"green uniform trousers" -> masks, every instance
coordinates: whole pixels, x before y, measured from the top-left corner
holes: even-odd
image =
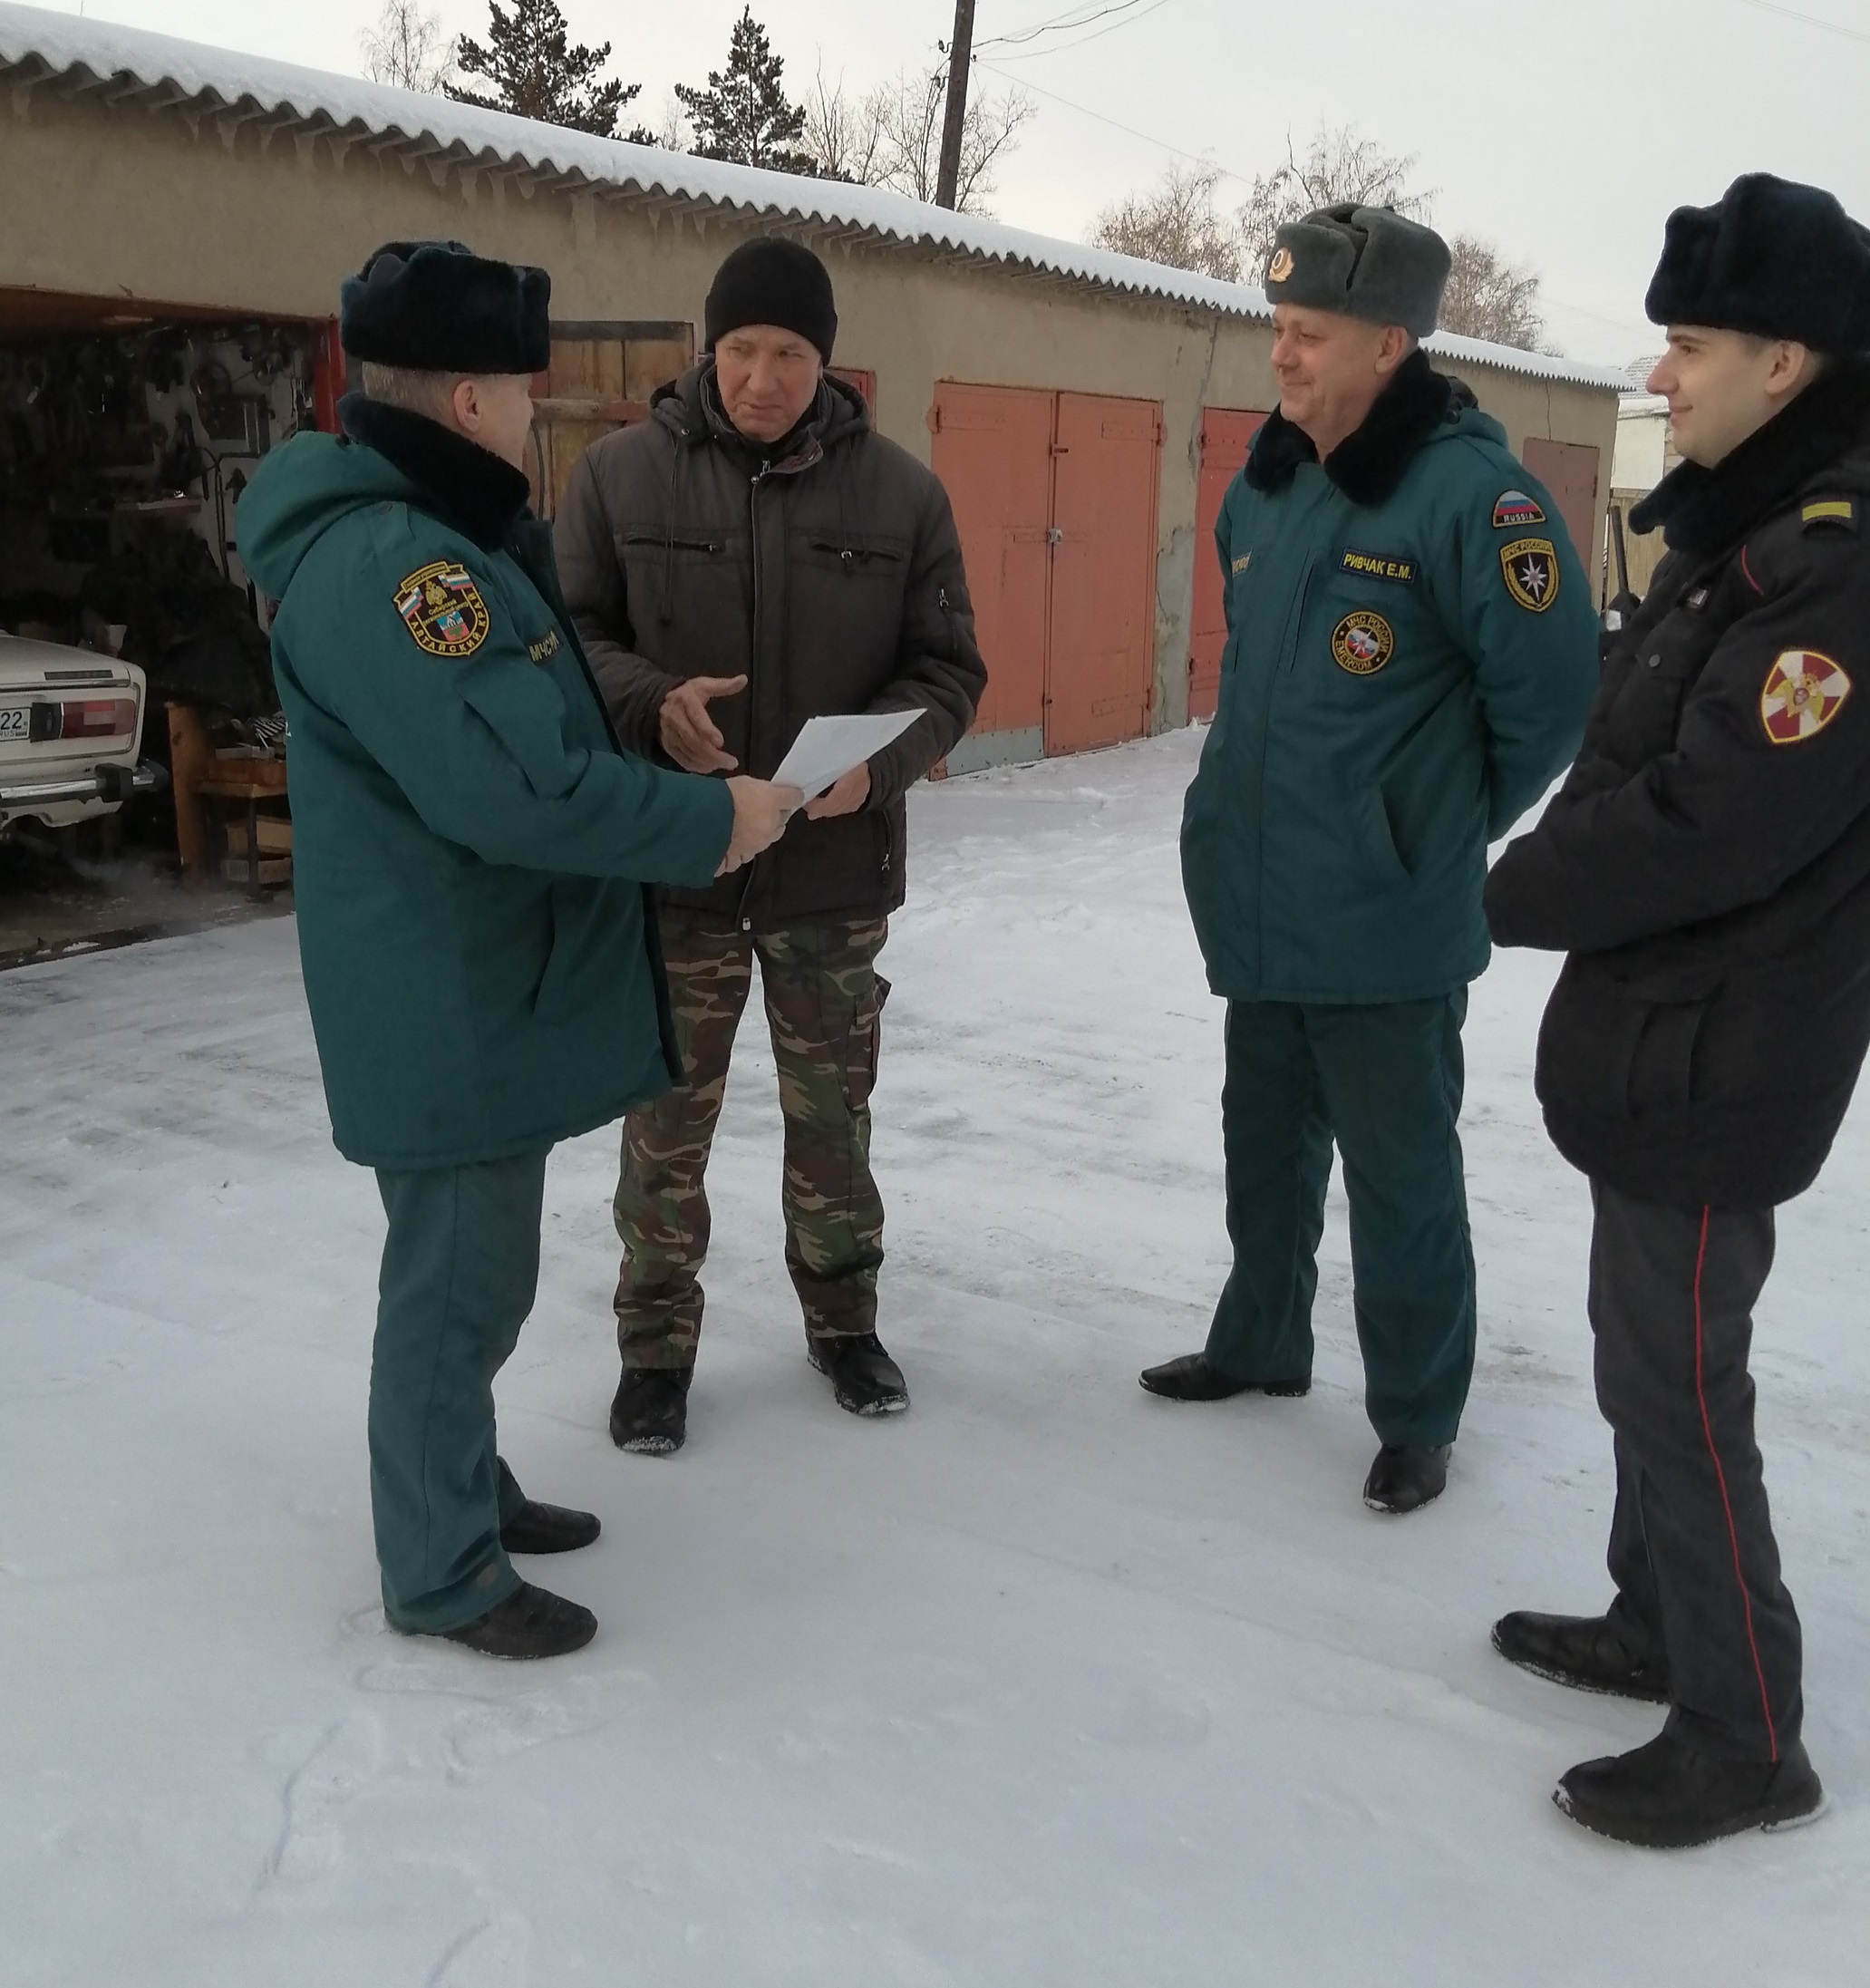
[[[369,1407],[373,1513],[386,1616],[401,1630],[433,1633],[478,1620],[519,1586],[501,1544],[499,1531],[525,1501],[512,1474],[497,1452],[492,1380],[510,1354],[537,1295],[546,1150],[503,1160],[459,1167],[376,1174],[389,1224],[382,1266]]]
[[[1365,1367],[1367,1412],[1382,1442],[1429,1447],[1453,1441],[1471,1379],[1476,1344],[1475,1279],[1458,1122],[1465,1077],[1460,1033],[1468,999],[1466,989],[1433,999],[1369,1006],[1232,1002],[1227,1009],[1223,1109],[1228,1227],[1235,1261],[1207,1340],[1208,1361],[1224,1374],[1253,1382],[1310,1377],[1313,1347],[1311,1316],[1317,1282],[1316,1259],[1334,1139],[1343,1162],[1354,1284],[1354,1317]]]
[[[875,970],[888,928],[884,919],[810,923],[751,933],[717,914],[670,907],[660,917],[683,1081],[625,1120],[615,1218],[625,1252],[615,1303],[624,1369],[689,1369],[694,1364],[704,1304],[699,1277],[712,1232],[704,1175],[724,1094],[734,1039],[759,960],[784,1123],[782,1195],[788,1267],[811,1336],[873,1333],[885,1213],[870,1166],[870,1098],[877,1066],[881,1010],[889,986]]]

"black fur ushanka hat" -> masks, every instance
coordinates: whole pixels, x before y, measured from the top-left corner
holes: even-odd
[[[430,372],[471,374],[532,374],[549,365],[549,276],[542,269],[481,258],[459,241],[390,242],[372,252],[356,276],[345,279],[341,288],[341,342],[346,353],[361,360]]]
[[[1664,248],[1644,303],[1648,318],[1660,325],[1697,325],[1792,340],[1827,354],[1851,354],[1870,349],[1870,230],[1850,218],[1836,197],[1819,189],[1758,172],[1737,179],[1716,206],[1677,208],[1666,223]]]

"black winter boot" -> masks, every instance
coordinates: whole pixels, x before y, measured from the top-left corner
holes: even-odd
[[[444,1638],[490,1656],[516,1660],[537,1659],[567,1653],[591,1643],[597,1627],[596,1616],[583,1606],[525,1582],[486,1615],[460,1628],[438,1633]]]
[[[838,1406],[860,1416],[879,1416],[905,1411],[910,1403],[906,1381],[899,1367],[874,1334],[808,1334],[808,1358],[810,1364],[832,1382]]]
[[[687,1368],[625,1370],[610,1411],[609,1428],[614,1442],[622,1450],[641,1454],[667,1455],[680,1449],[685,1440],[685,1406],[693,1370]]]
[[[1726,1760],[1697,1750],[1667,1731],[1631,1752],[1583,1763],[1563,1776],[1552,1798],[1559,1809],[1594,1832],[1625,1842],[1650,1847],[1686,1847],[1755,1828],[1772,1830],[1813,1818],[1823,1805],[1823,1789],[1801,1744],[1777,1763]]]
[[[528,1499],[518,1513],[500,1530],[501,1544],[509,1554],[549,1554],[573,1551],[589,1545],[598,1537],[602,1527],[596,1515]]]
[[[1371,1510],[1400,1516],[1418,1509],[1439,1496],[1445,1487],[1451,1446],[1418,1447],[1384,1444],[1373,1462],[1363,1489],[1363,1501]]]
[[[1138,1379],[1143,1389],[1164,1398],[1187,1401],[1210,1401],[1226,1399],[1244,1392],[1255,1392],[1273,1397],[1295,1398],[1308,1394],[1311,1383],[1309,1375],[1260,1382],[1240,1381],[1222,1373],[1209,1363],[1205,1352],[1180,1356],[1142,1372]]]
[[[1632,1644],[1615,1622],[1605,1616],[1579,1617],[1518,1611],[1505,1615],[1492,1628],[1493,1646],[1509,1662],[1543,1678],[1574,1688],[1647,1702],[1668,1702],[1671,1694],[1667,1667]]]

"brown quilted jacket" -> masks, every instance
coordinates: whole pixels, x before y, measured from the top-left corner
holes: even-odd
[[[778,846],[708,891],[668,889],[665,901],[733,915],[755,930],[818,918],[887,916],[905,898],[906,791],[955,744],[970,725],[986,680],[947,494],[933,473],[873,430],[859,395],[827,377],[813,413],[771,461],[725,421],[706,360],[654,397],[651,420],[596,441],[576,466],[558,509],[556,547],[564,593],[618,732],[627,749],[663,762],[658,714],[668,691],[688,676],[749,677],[747,692],[709,708],[741,770],[770,777],[807,720],[816,715],[920,709],[926,714],[873,762],[870,803],[855,816],[819,822],[796,817]]]

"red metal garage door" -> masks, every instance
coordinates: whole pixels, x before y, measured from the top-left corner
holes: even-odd
[[[1226,642],[1225,588],[1213,536],[1226,490],[1245,463],[1252,438],[1268,416],[1264,412],[1205,407],[1202,421],[1189,646],[1188,715],[1191,720],[1212,718],[1216,705],[1221,659]]]
[[[929,422],[933,432],[932,465],[947,490],[959,529],[980,645],[990,676],[974,732],[1030,732],[1026,752],[1038,756],[1043,716],[1054,397],[1051,393],[939,383]]]
[[[1594,588],[1598,582],[1602,554],[1594,543],[1600,456],[1597,448],[1529,436],[1524,445],[1521,457],[1527,470],[1544,484],[1554,499],[1570,533],[1574,546]]]
[[[1156,402],[1067,393],[1059,395],[1053,510],[1054,547],[1045,727],[1047,754],[1071,752],[1141,736],[1147,732],[1152,686],[1158,490],[1161,420]]]

